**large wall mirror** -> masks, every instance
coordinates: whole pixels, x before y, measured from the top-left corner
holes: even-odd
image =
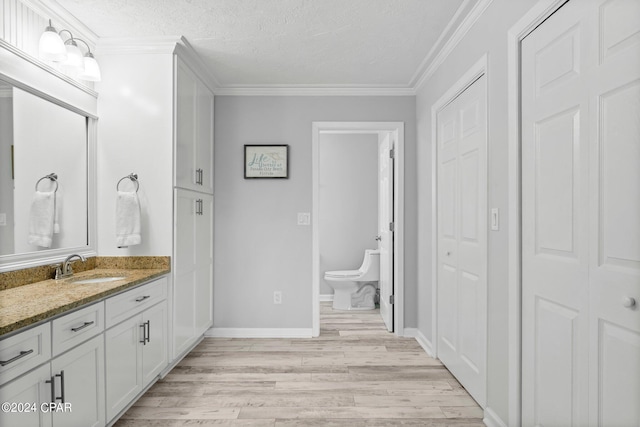
[[[0,271],[8,270],[55,261],[71,251],[89,254],[93,251],[91,231],[91,166],[90,137],[94,119],[46,94],[0,74]],[[53,215],[53,228],[51,233],[49,219]]]

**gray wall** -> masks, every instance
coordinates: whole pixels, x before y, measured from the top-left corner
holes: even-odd
[[[507,217],[508,189],[507,78],[507,31],[536,3],[529,0],[494,0],[479,20],[438,69],[425,83],[417,96],[418,164],[430,166],[419,168],[417,180],[419,200],[418,204],[419,230],[418,253],[418,328],[428,339],[432,340],[432,266],[431,203],[431,107],[466,71],[486,53],[488,55],[488,208],[500,208],[500,231],[488,231],[488,395],[487,404],[504,422],[508,421],[508,347],[520,343],[508,343],[508,336],[508,222]]]
[[[405,125],[405,225],[406,229],[405,242],[405,326],[416,327],[416,230],[415,97],[252,97],[217,96],[215,103],[215,186],[214,328],[311,328],[312,244],[311,227],[296,225],[297,212],[311,212],[312,199],[311,148],[313,121],[403,121]],[[285,180],[243,180],[243,144],[268,143],[289,144],[290,179]],[[282,291],[282,305],[273,305],[273,293],[276,289]]]
[[[378,222],[378,134],[321,134],[319,140],[320,165],[319,170],[319,201],[320,291],[320,295],[333,294],[333,290],[323,278],[325,270],[355,270],[361,265],[365,249],[376,249],[378,245],[374,239],[377,234]]]

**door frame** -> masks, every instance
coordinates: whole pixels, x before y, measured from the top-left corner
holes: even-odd
[[[394,253],[393,270],[394,292],[394,334],[398,336],[404,336],[404,122],[333,122],[313,121],[312,126],[312,269],[312,337],[318,337],[320,330],[320,265],[319,255],[320,249],[318,220],[319,216],[319,166],[320,156],[319,151],[320,137],[321,133],[346,134],[377,134],[389,132],[396,134],[396,140],[394,162],[394,194],[393,205],[395,226],[393,247]]]
[[[432,212],[431,230],[432,236],[432,330],[432,337],[431,348],[433,356],[437,358],[438,336],[438,266],[437,262],[438,246],[437,240],[438,232],[437,216],[438,212],[438,193],[437,189],[438,183],[437,176],[438,172],[437,157],[438,153],[437,146],[437,114],[481,77],[487,74],[488,55],[485,54],[469,68],[467,72],[442,95],[431,107],[431,146],[432,198],[431,202]],[[487,283],[488,272],[488,232],[487,234],[485,253],[485,264],[487,268],[485,283]],[[488,139],[487,137],[486,155],[484,162],[488,164]],[[487,135],[488,137],[488,122],[489,112],[487,107]],[[488,166],[487,168],[487,186],[488,184]],[[485,353],[485,362],[489,359]],[[487,105],[489,96],[487,89]],[[488,89],[488,79],[485,83]],[[488,337],[488,327],[486,329]]]
[[[539,0],[508,32],[507,62],[508,116],[507,120],[508,132],[508,242],[508,336],[509,347],[508,358],[508,400],[509,416],[508,425],[517,426],[521,425],[521,411],[522,331],[522,272],[521,268],[522,252],[521,197],[522,193],[521,168],[521,109],[521,41],[569,0]]]

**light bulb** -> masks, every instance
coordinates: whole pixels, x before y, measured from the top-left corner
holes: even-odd
[[[66,47],[67,59],[61,65],[64,70],[68,72],[82,73],[84,70],[84,61],[82,53],[73,39],[69,39],[71,40],[67,40],[65,47]]]
[[[80,73],[78,77],[83,80],[96,82],[101,80],[101,74],[99,66],[92,53],[88,52],[84,57],[84,72]]]
[[[39,55],[41,59],[59,62],[67,60],[67,52],[64,43],[54,27],[51,26],[51,22],[49,19],[49,24],[41,36],[39,42]]]

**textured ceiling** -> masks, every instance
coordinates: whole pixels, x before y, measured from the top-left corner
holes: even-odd
[[[455,12],[469,9],[477,0],[49,0],[65,9],[101,38],[144,38],[162,36],[184,36],[204,60],[222,87],[271,87],[275,86],[338,87],[410,87],[442,33],[450,29],[449,23],[463,15]]]

